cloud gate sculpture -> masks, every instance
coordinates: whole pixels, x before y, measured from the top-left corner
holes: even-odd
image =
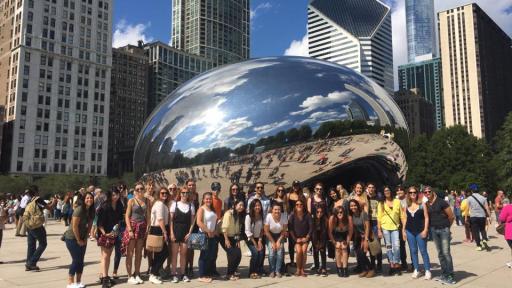
[[[398,106],[384,90],[370,79],[348,68],[332,63],[310,58],[296,57],[274,57],[256,59],[221,67],[202,74],[185,83],[167,97],[153,112],[145,124],[137,141],[134,157],[134,167],[137,175],[158,175],[159,182],[181,184],[188,178],[196,178],[199,191],[208,191],[212,181],[220,181],[225,191],[230,183],[237,182],[245,188],[258,181],[271,185],[291,185],[293,180],[299,180],[305,185],[311,185],[318,180],[330,185],[339,184],[350,185],[357,181],[371,181],[382,184],[395,185],[404,180],[408,167],[401,146],[408,144],[408,131],[406,122]],[[266,191],[273,191],[271,186]]]

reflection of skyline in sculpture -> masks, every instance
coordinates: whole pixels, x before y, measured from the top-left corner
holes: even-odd
[[[407,135],[407,126],[399,109],[391,98],[384,90],[367,78],[345,67],[315,59],[298,57],[256,59],[221,67],[198,76],[181,86],[164,100],[151,115],[139,137],[134,158],[134,166],[139,174],[170,168],[177,168],[211,162],[222,162],[232,154],[240,156],[254,151],[255,146],[264,146],[264,150],[321,140],[316,134],[332,128],[346,130],[326,132],[325,137],[343,136],[353,133],[378,133],[380,125],[389,130],[402,129]]]

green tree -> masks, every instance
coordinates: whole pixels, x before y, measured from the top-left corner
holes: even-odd
[[[508,191],[512,190],[512,111],[506,118],[504,123],[501,128],[498,132],[494,140],[495,144],[495,152],[493,162],[493,168],[496,172],[497,182],[499,187]]]

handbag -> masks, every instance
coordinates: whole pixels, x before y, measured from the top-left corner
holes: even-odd
[[[505,225],[504,223],[500,223],[496,228],[496,232],[501,235],[504,235],[505,233]]]
[[[206,234],[204,233],[191,233],[188,239],[187,244],[188,248],[195,250],[206,250],[207,248],[207,243]]]
[[[371,255],[375,255],[374,256],[379,254],[382,253],[382,250],[380,242],[379,242],[377,237],[373,237],[373,239],[368,243],[368,247]]]
[[[148,235],[146,241],[146,250],[151,252],[158,253],[162,251],[164,244],[164,237],[160,235]]]

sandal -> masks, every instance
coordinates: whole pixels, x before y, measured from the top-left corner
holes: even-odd
[[[212,279],[210,278],[204,278],[200,277],[202,278],[198,278],[198,281],[205,283],[211,283],[212,281]]]

